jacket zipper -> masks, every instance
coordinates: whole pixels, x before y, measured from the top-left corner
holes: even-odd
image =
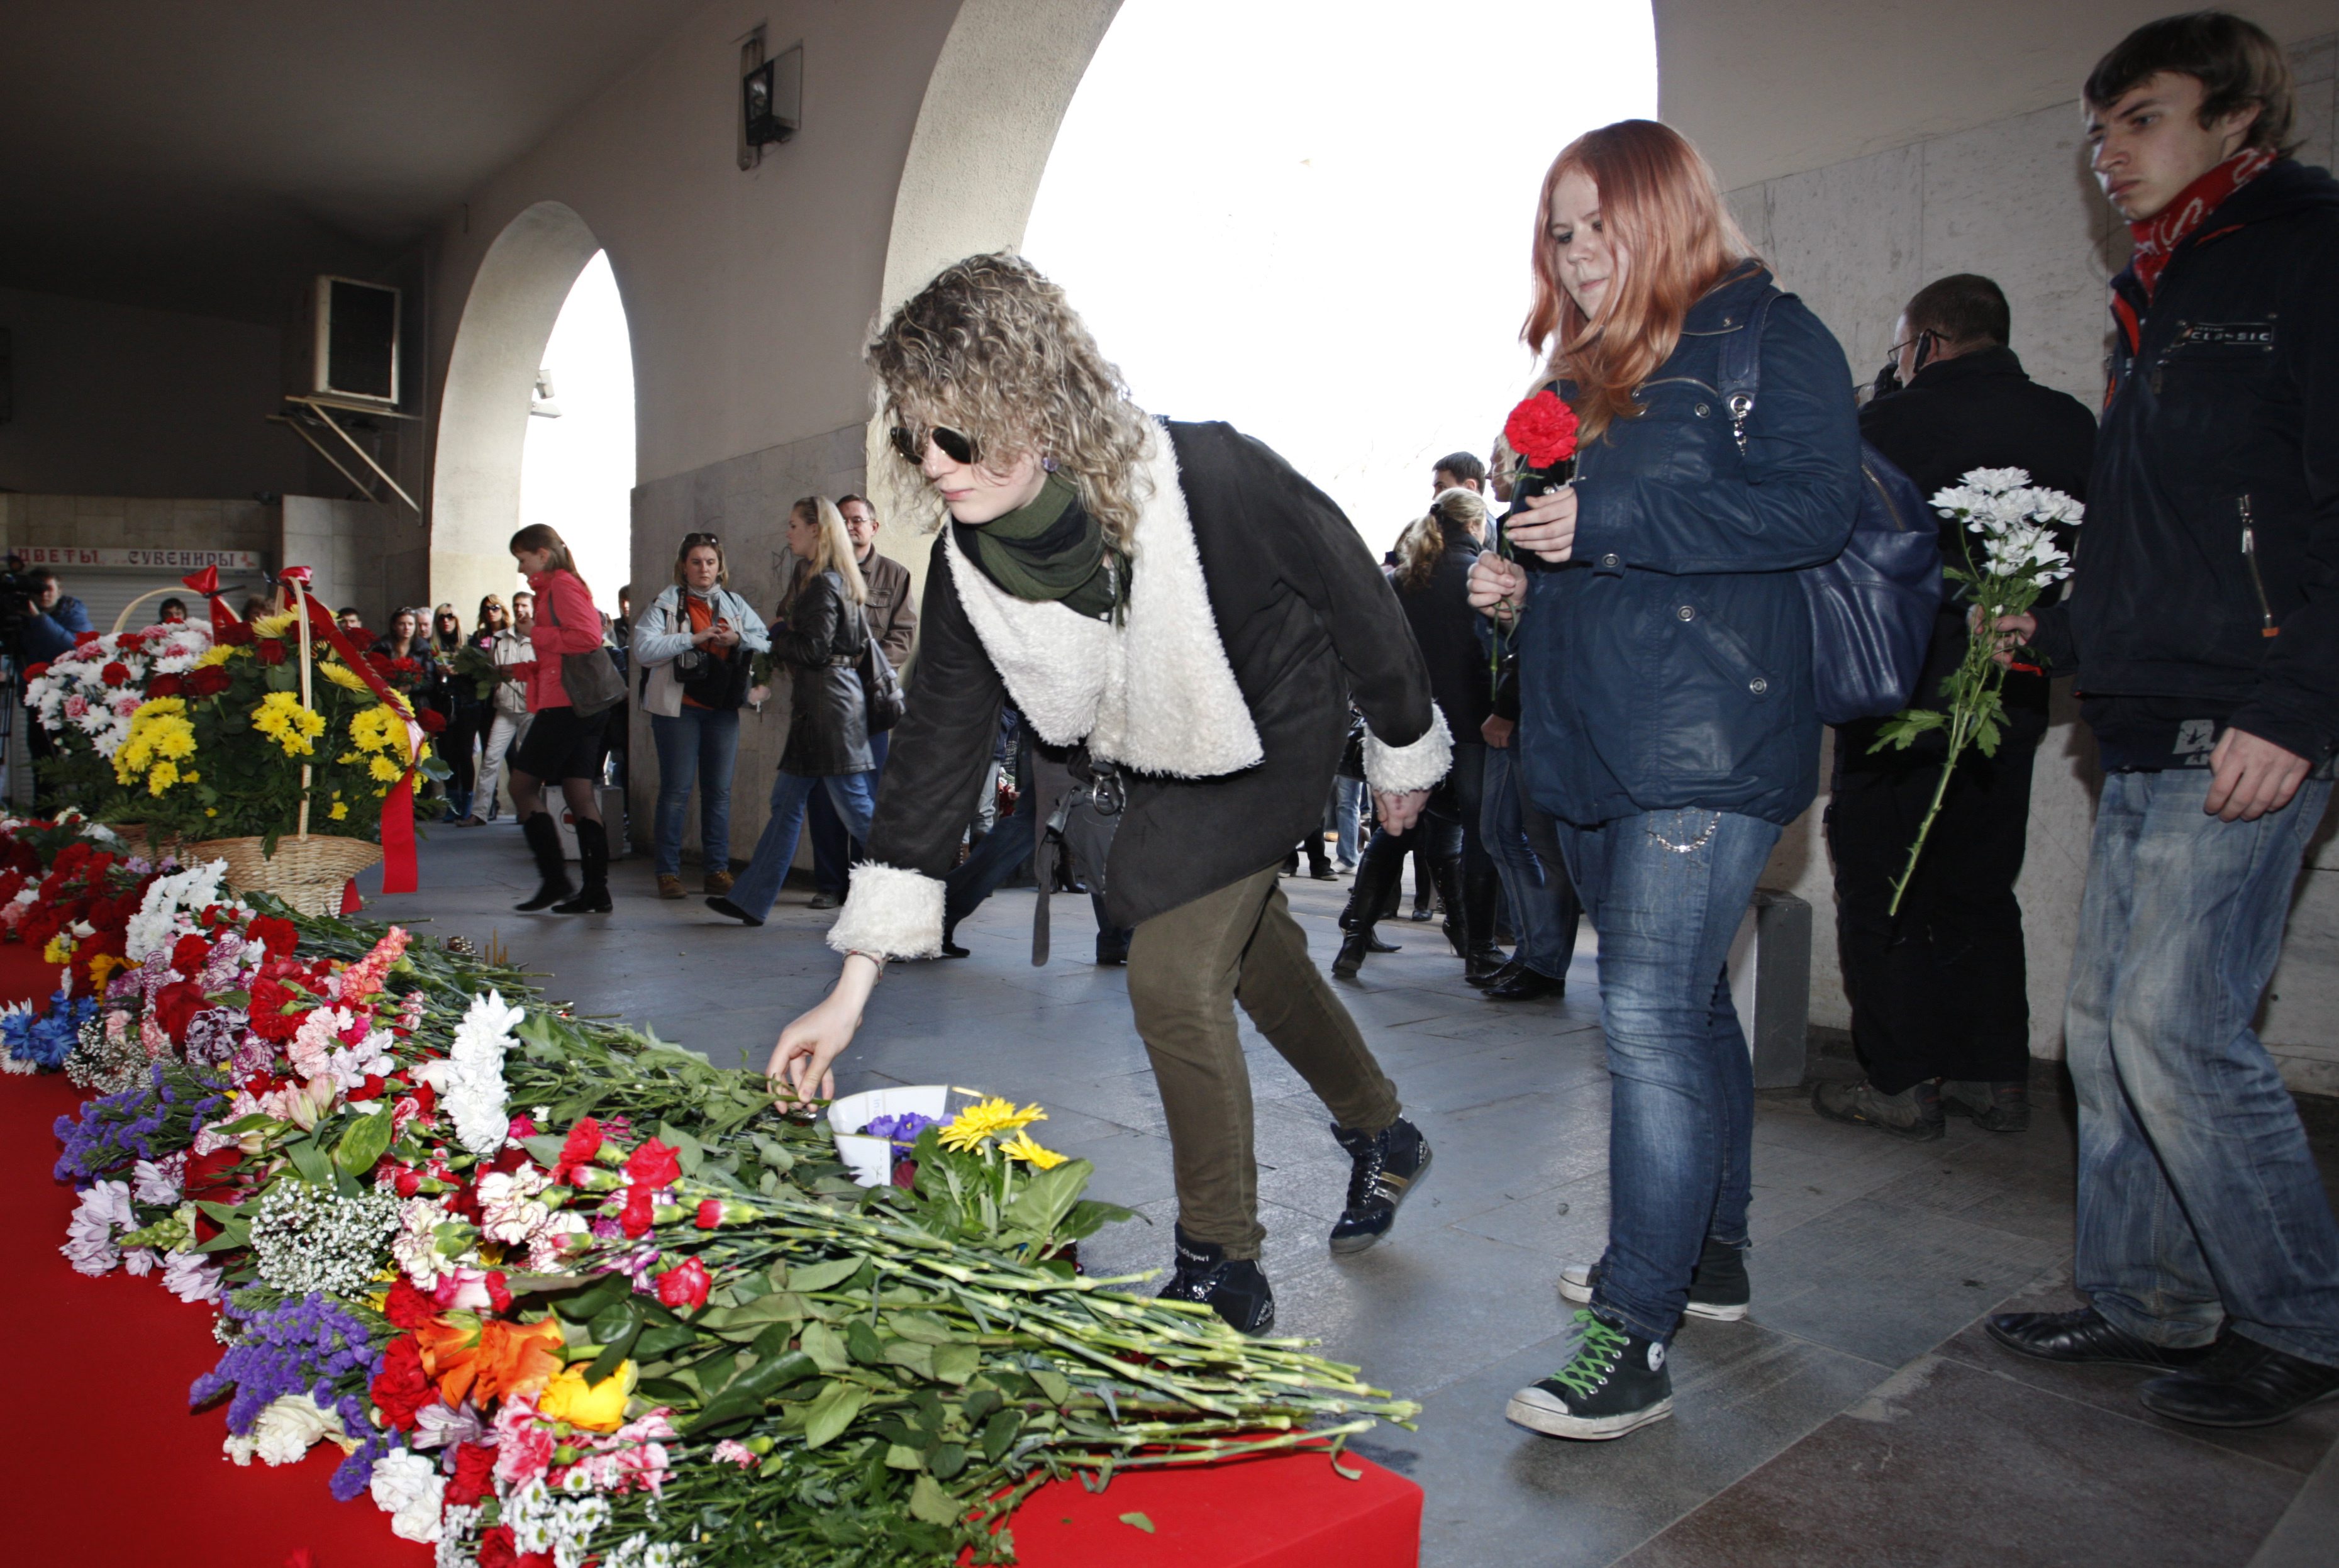
[[[2280,627],[2276,625],[2265,587],[2255,548],[2250,498],[2245,493],[2238,498],[2238,508],[2242,522],[2241,548],[2262,612],[2261,637],[2271,638],[2280,636]]]

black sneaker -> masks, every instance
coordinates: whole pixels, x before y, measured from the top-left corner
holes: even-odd
[[[2170,1419],[2211,1427],[2241,1428],[2278,1425],[2311,1405],[2339,1397],[2339,1367],[2295,1356],[2236,1334],[2229,1335],[2196,1367],[2151,1379],[2141,1386],[2138,1397],[2147,1409]]]
[[[1344,1213],[1330,1233],[1329,1245],[1334,1253],[1355,1253],[1370,1247],[1390,1230],[1398,1207],[1430,1168],[1432,1152],[1416,1125],[1401,1118],[1374,1135],[1332,1126],[1333,1135],[1352,1158],[1352,1171]]]
[[[1239,1333],[1260,1336],[1270,1330],[1276,1315],[1271,1289],[1258,1260],[1228,1258],[1222,1246],[1194,1241],[1179,1226],[1175,1228],[1175,1267],[1171,1278],[1158,1294],[1160,1297],[1207,1304]]]
[[[1508,1420],[1545,1435],[1584,1440],[1611,1440],[1672,1414],[1671,1386],[1664,1344],[1636,1336],[1586,1309],[1574,1315],[1584,1334],[1569,1363],[1551,1376],[1519,1391],[1510,1398],[1505,1413]]]
[[[1751,1285],[1744,1250],[1708,1237],[1693,1271],[1684,1310],[1689,1315],[1717,1321],[1736,1322],[1746,1317],[1751,1301]],[[1589,1304],[1602,1272],[1601,1263],[1567,1265],[1562,1272],[1558,1287],[1560,1295],[1570,1301]]]
[[[1978,1126],[1991,1132],[2017,1132],[2028,1130],[2032,1114],[2026,1080],[1945,1080],[1941,1085],[1940,1109],[1946,1113],[1969,1115]]]
[[[1812,1109],[1824,1119],[1870,1127],[1910,1142],[1942,1139],[1945,1129],[1939,1086],[1929,1081],[1920,1082],[1896,1094],[1885,1095],[1865,1082],[1822,1082],[1813,1086]]]

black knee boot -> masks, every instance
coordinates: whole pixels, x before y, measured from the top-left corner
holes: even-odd
[[[1340,920],[1346,933],[1331,970],[1337,978],[1353,978],[1368,953],[1377,951],[1396,951],[1396,947],[1377,942],[1374,924],[1382,917],[1383,901],[1400,881],[1409,842],[1377,833],[1360,859],[1347,910]]]
[[[579,818],[575,824],[579,845],[583,888],[577,897],[553,906],[553,912],[567,914],[611,912],[613,907],[607,888],[608,844],[605,825],[597,821]]]
[[[1492,945],[1490,931],[1474,928],[1469,900],[1465,896],[1461,853],[1457,849],[1438,854],[1432,867],[1440,902],[1446,912],[1442,928],[1456,955],[1466,961],[1466,978],[1491,975],[1502,963],[1502,954]]]
[[[567,873],[556,823],[548,811],[540,808],[522,823],[524,836],[539,870],[540,886],[535,896],[515,906],[519,912],[532,912],[544,909],[571,896],[575,890]]]

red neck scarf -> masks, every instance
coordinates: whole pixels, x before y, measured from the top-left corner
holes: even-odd
[[[2202,222],[2238,190],[2275,161],[2275,151],[2262,147],[2246,147],[2196,179],[2156,216],[2129,224],[2135,247],[2131,267],[2149,301],[2174,251],[2198,230]]]

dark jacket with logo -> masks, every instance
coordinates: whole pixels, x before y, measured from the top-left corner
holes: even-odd
[[[1907,475],[1928,499],[1976,468],[2021,468],[2036,485],[2056,488],[2085,502],[2097,433],[2096,418],[2078,399],[2030,380],[2012,350],[1999,345],[1926,365],[1901,391],[1876,399],[1860,412],[1862,437]],[[1911,705],[1943,709],[1940,684],[1961,662],[1967,645],[1968,597],[1959,594],[1944,602]],[[1913,758],[1932,766],[1946,754],[1946,738],[1937,731],[1921,737],[1910,751],[1871,754],[1868,749],[1882,719],[1841,725],[1836,759],[1844,767],[1907,765]],[[2048,725],[2048,681],[2042,676],[2009,673],[2003,689],[2012,740],[2035,744]],[[1959,566],[1978,540],[1951,519],[1939,520],[1943,562]]]
[[[1816,794],[1819,734],[1812,676],[1812,626],[1796,570],[1834,558],[1850,537],[1862,480],[1850,373],[1839,344],[1804,305],[1787,295],[1770,310],[1761,345],[1761,390],[1741,452],[1717,387],[1722,342],[1744,325],[1770,276],[1750,262],[1692,306],[1677,348],[1633,395],[1643,412],[1610,427],[1579,453],[1579,522],[1570,563],[1532,574],[1519,638],[1522,762],[1530,795],[1541,809],[1579,825],[1682,806],[1717,809],[1786,824],[1801,813]]]
[[[2068,599],[2042,614],[2037,646],[2087,695],[2175,696],[2230,714],[2230,725],[2317,762],[2339,746],[2339,184],[2328,173],[2282,159],[2236,192],[2172,254],[2147,310],[2128,276],[2115,281],[2144,312],[2137,346],[2117,341],[2076,571]]]

